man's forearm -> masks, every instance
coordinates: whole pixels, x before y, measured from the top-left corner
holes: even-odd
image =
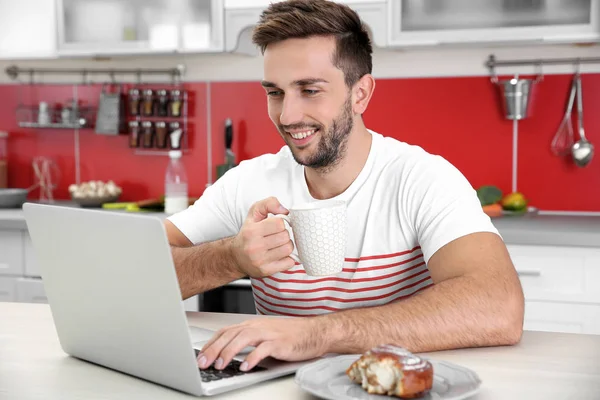
[[[522,333],[523,309],[522,292],[512,285],[492,281],[496,287],[491,288],[485,277],[462,276],[441,282],[405,300],[376,307],[349,310],[316,317],[315,321],[326,337],[331,339],[327,351],[335,353],[361,353],[375,346],[388,343],[402,346],[413,352],[424,352],[466,347],[505,345],[513,344],[519,341]]]
[[[172,253],[183,298],[185,299],[200,293],[219,287],[244,276],[238,269],[230,249],[230,242],[233,238],[227,238],[190,247],[181,247],[171,246]]]

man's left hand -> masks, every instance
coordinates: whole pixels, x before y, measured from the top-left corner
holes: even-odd
[[[277,319],[264,318],[248,320],[242,323],[221,329],[204,345],[198,357],[198,365],[202,370],[214,363],[215,369],[224,369],[241,350],[248,346],[255,346],[254,350],[249,353],[240,368],[244,371],[250,370],[262,360],[268,356],[285,361],[300,361],[319,357],[326,352],[326,338],[319,335],[318,322],[315,318],[305,317],[307,318],[293,318]]]

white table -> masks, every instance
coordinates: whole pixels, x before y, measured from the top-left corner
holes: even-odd
[[[48,306],[39,304],[0,303],[0,400],[39,400],[112,399],[135,400],[192,399],[193,397],[98,366],[69,357],[61,350]],[[600,399],[600,335],[586,335],[525,332],[522,342],[518,346],[507,347],[467,349],[427,354],[432,357],[460,364],[475,370],[483,381],[481,391],[472,398],[478,400],[507,399],[549,400],[560,399]],[[300,389],[289,376],[260,384],[213,398],[221,399],[290,399],[314,399]],[[255,316],[231,314],[188,313],[190,324],[215,329]]]

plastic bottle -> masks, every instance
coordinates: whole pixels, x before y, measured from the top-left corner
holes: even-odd
[[[169,214],[173,214],[187,209],[189,205],[188,200],[188,183],[185,168],[181,160],[182,154],[181,150],[171,150],[169,153],[170,161],[167,168],[165,178],[165,213]]]

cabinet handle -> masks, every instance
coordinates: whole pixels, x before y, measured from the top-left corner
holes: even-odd
[[[541,276],[541,271],[539,270],[517,270],[518,275],[521,276]]]

